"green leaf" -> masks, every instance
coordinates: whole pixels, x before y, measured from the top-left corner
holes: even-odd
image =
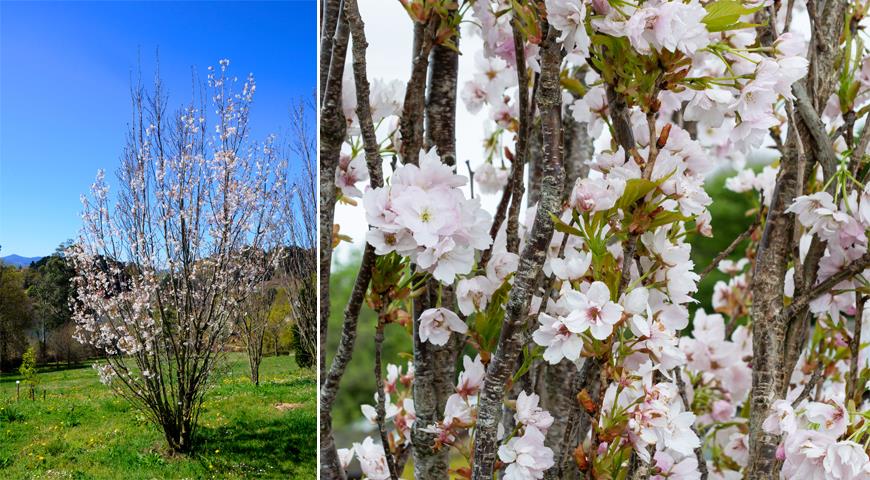
[[[761,8],[763,4],[753,8],[746,8],[741,0],[718,0],[706,5],[707,14],[702,20],[709,32],[722,32],[720,31],[748,28],[755,25],[739,21],[740,17],[744,15],[753,13]]]
[[[523,347],[523,362],[521,366],[513,377],[513,381],[516,382],[524,375],[528,372],[534,359],[541,357],[542,348],[536,345],[530,350],[528,345]]]
[[[474,322],[475,330],[483,340],[481,348],[489,352],[494,352],[505,317],[505,311],[504,306],[508,299],[512,285],[508,282],[512,276],[508,276],[497,290],[493,294],[485,311],[475,314]]]
[[[584,237],[583,233],[580,230],[565,223],[556,215],[550,212],[551,219],[554,225],[554,229],[559,232],[577,236]]]
[[[639,199],[645,196],[657,186],[657,183],[652,181],[640,178],[635,178],[627,181],[623,195],[616,203],[616,207],[624,210],[629,206],[635,203]]]
[[[652,230],[658,227],[680,221],[688,221],[692,219],[677,212],[663,212],[655,216],[657,217],[649,223],[648,230]]]
[[[574,94],[579,98],[581,98],[585,96],[587,92],[586,88],[580,81],[575,78],[566,75],[560,78],[560,82],[561,86],[570,92]]]
[[[766,23],[758,23],[740,22],[736,22],[728,27],[727,30],[738,30],[742,29],[755,28],[766,25]]]

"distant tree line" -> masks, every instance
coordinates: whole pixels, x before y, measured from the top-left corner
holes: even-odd
[[[74,271],[63,253],[71,244],[67,242],[58,247],[54,253],[24,267],[0,263],[0,373],[17,371],[28,348],[33,345],[38,365],[71,365],[99,356],[99,352],[89,345],[80,343],[75,337],[75,325],[72,319],[70,305],[77,300],[71,281]],[[246,313],[238,322],[229,349],[254,352],[252,361],[258,365],[262,356],[295,354],[297,363],[303,367],[312,367],[314,356],[299,333],[299,322],[308,317],[313,318],[313,307],[306,304],[310,301],[317,301],[313,294],[287,293],[290,286],[311,284],[295,277],[297,270],[293,267],[301,258],[313,256],[313,252],[297,247],[285,248],[282,264],[261,287],[264,294],[252,295],[245,309]],[[252,379],[258,374],[252,371]]]
[[[69,281],[74,274],[62,252],[69,244],[62,244],[53,254],[22,268],[0,263],[0,371],[11,371],[17,369],[29,345],[34,345],[38,364],[57,363],[74,364],[96,354],[91,348],[81,344],[74,339],[75,327],[71,319],[70,302],[76,300]]]

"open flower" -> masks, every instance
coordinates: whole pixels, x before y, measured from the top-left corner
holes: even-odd
[[[563,358],[573,361],[578,360],[583,346],[582,339],[577,335],[568,329],[564,317],[554,317],[544,313],[539,313],[538,318],[540,326],[533,334],[533,339],[537,344],[546,348],[543,355],[544,359],[551,364],[558,364]]]
[[[390,474],[385,455],[383,446],[374,443],[371,437],[366,437],[362,443],[354,443],[353,446],[355,454],[358,459],[363,473],[371,480],[385,480],[390,478]]]
[[[794,432],[797,427],[797,423],[795,413],[790,401],[782,399],[775,401],[772,406],[770,415],[763,422],[762,427],[765,432],[777,435],[785,433],[789,434]]]
[[[566,249],[564,258],[554,258],[550,260],[550,267],[554,275],[561,280],[576,280],[582,278],[588,270],[591,263],[592,257],[589,253],[572,248]]]
[[[588,329],[594,338],[601,340],[608,338],[613,331],[613,327],[620,319],[624,308],[610,300],[610,291],[606,284],[597,280],[591,284],[585,294],[571,290],[565,294],[572,296],[571,301],[573,310],[564,321],[569,330],[575,333],[582,333]]]
[[[585,28],[586,8],[586,2],[574,0],[546,0],[547,18],[551,25],[561,33],[559,39],[563,44],[570,58],[577,63],[588,56],[590,40]]]
[[[824,469],[830,478],[838,480],[857,480],[870,478],[870,459],[862,446],[852,441],[841,441],[836,443],[829,445],[823,462]]]
[[[477,355],[473,361],[467,354],[463,359],[464,370],[459,376],[456,388],[457,393],[464,398],[477,394],[482,384],[485,373],[485,368],[481,360],[480,355]]]
[[[427,341],[435,345],[444,346],[449,339],[451,332],[466,333],[468,329],[467,325],[453,312],[445,308],[434,308],[423,311],[419,318],[419,336],[421,341]]]
[[[498,452],[499,459],[507,465],[504,478],[508,480],[525,480],[542,479],[545,471],[554,465],[553,453],[551,449],[544,445],[545,436],[535,426],[526,426],[523,436],[511,438],[506,444],[499,447]]]
[[[534,426],[542,432],[546,432],[549,427],[553,424],[554,419],[550,413],[539,407],[539,403],[540,397],[533,392],[530,396],[523,391],[518,396],[516,403],[516,411],[514,418],[517,423],[527,426]]]
[[[465,315],[470,315],[477,311],[481,311],[485,310],[488,304],[490,297],[499,285],[493,283],[488,277],[482,275],[471,278],[466,278],[459,281],[456,288],[456,293],[457,303],[461,312]]]

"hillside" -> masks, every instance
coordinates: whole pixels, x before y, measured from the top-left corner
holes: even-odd
[[[25,257],[15,254],[11,254],[11,255],[0,257],[0,262],[10,265],[18,267],[26,267],[32,263],[44,258],[40,256],[36,257]]]

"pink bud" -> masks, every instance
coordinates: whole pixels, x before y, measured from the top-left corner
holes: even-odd
[[[782,461],[785,459],[785,451],[784,446],[785,445],[781,444],[777,447],[776,453],[775,455],[777,460]]]
[[[603,15],[607,15],[610,11],[610,6],[608,0],[592,0],[592,7],[596,14]]]
[[[725,400],[718,400],[713,403],[711,414],[713,419],[719,422],[723,422],[727,421],[731,419],[734,411],[734,408],[731,403]]]

